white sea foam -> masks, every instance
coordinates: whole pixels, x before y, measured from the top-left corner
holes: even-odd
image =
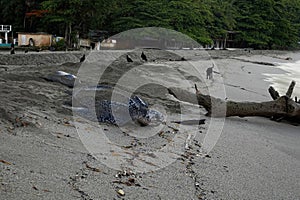
[[[293,79],[296,83],[296,86],[293,93],[293,97],[296,96],[299,98],[300,98],[300,60],[298,60],[298,61],[290,63],[281,63],[276,67],[283,70],[284,72],[280,74],[264,74],[269,77],[265,79],[266,81],[270,82],[275,89],[281,94],[279,95],[283,95],[286,93],[287,89],[290,84],[290,83]]]

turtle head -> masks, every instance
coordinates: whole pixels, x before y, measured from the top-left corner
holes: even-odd
[[[155,110],[149,109],[149,107],[147,103],[137,96],[134,96],[134,97],[130,99],[129,106],[129,111],[131,116],[133,120],[138,122],[140,124],[145,126],[148,125],[152,122],[162,122],[164,121],[164,117],[163,114]]]
[[[147,125],[151,122],[150,121],[147,116],[149,111],[148,104],[143,101],[142,99],[137,96],[132,97],[134,98],[130,98],[129,103],[129,111],[130,115],[133,120],[138,122],[142,125]]]

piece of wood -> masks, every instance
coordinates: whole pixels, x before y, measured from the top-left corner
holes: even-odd
[[[203,94],[195,87],[198,104],[204,107],[208,111],[207,115],[215,117],[225,117],[236,116],[243,117],[250,116],[273,117],[282,117],[293,120],[300,120],[300,106],[294,101],[290,98],[292,92],[296,82],[293,81],[290,86],[285,96],[277,97],[279,96],[277,91],[273,89],[269,90],[273,99],[276,99],[272,101],[263,102],[257,103],[259,102],[242,102],[226,101]],[[224,108],[226,110],[224,113]]]
[[[292,81],[287,92],[285,96],[280,96],[278,92],[272,87],[268,88],[273,101],[259,102],[243,102],[227,101],[207,95],[201,93],[195,84],[196,93],[196,97],[199,105],[203,107],[207,112],[206,116],[219,117],[224,117],[237,116],[242,117],[253,116],[257,116],[278,119],[284,119],[295,122],[300,123],[300,104],[291,99],[291,96],[296,83]],[[182,97],[176,94],[180,93],[180,89],[176,88],[169,88],[169,93],[172,94],[180,100],[187,100],[191,99],[193,102],[192,94],[188,94],[185,90],[185,94],[183,98],[179,98]]]
[[[275,100],[279,98],[280,96],[278,92],[271,86],[270,87],[268,90],[273,100]]]
[[[292,81],[290,85],[286,94],[287,97],[290,98],[291,98],[291,96],[293,92],[294,88],[296,84],[295,81]]]

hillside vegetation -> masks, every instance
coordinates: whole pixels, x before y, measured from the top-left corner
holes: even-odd
[[[212,40],[224,40],[228,37],[228,33],[234,33],[234,41],[237,47],[250,47],[258,49],[284,49],[296,47],[300,39],[300,0],[253,0],[249,1],[235,0],[91,0],[87,1],[83,0],[24,0],[1,0],[0,5],[1,9],[0,16],[2,24],[8,24],[13,25],[15,32],[20,31],[36,32],[39,31],[65,36],[69,42],[74,40],[76,33],[79,33],[81,37],[87,37],[90,30],[105,30],[111,35],[130,29],[153,26],[167,28],[179,31],[191,37],[201,44],[212,44]]]

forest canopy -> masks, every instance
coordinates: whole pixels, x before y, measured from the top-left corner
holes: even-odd
[[[0,17],[0,24],[13,25],[14,32],[46,32],[67,37],[71,40],[77,32],[82,37],[87,37],[90,30],[100,30],[107,31],[111,35],[134,28],[149,27],[160,27],[172,29],[188,35],[203,45],[209,44],[213,44],[213,41],[229,39],[229,34],[234,36],[233,40],[237,47],[250,47],[260,49],[285,49],[299,46],[300,36],[300,0],[254,0],[250,1],[232,0],[108,0],[38,0],[0,0],[0,6],[1,10]]]

